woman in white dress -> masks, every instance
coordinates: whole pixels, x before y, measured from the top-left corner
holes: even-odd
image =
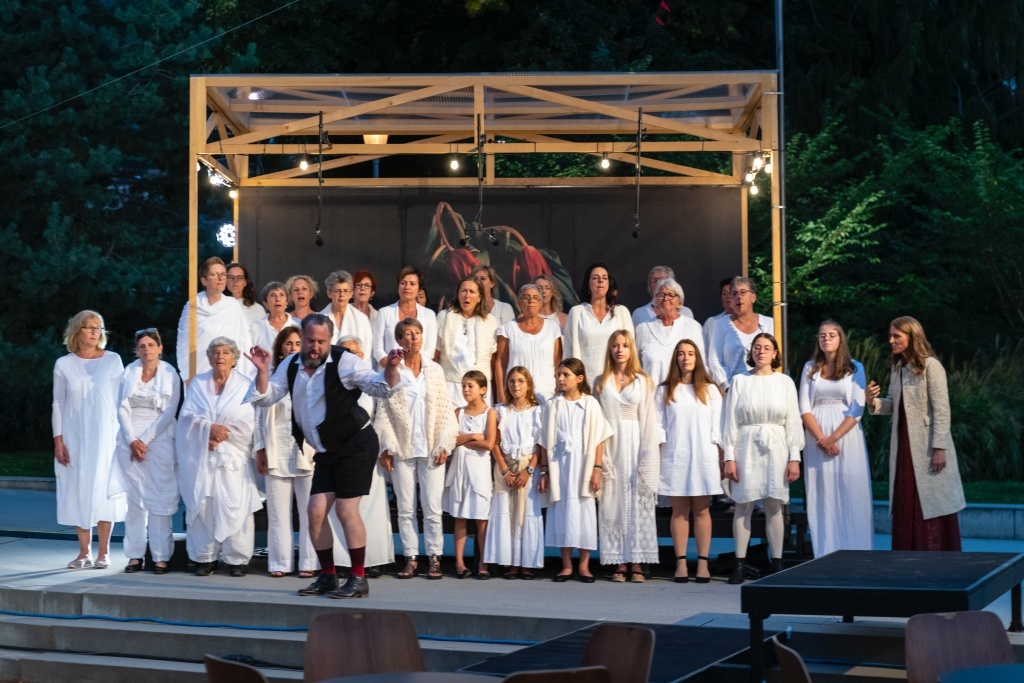
[[[123,364],[118,354],[104,351],[106,336],[102,317],[94,311],[84,310],[70,319],[64,335],[64,343],[69,353],[57,360],[54,367],[52,416],[57,492],[57,520],[59,524],[76,527],[80,553],[67,566],[73,570],[95,566],[91,549],[92,527],[97,527],[99,550],[95,563],[96,568],[109,568],[109,545],[113,523],[124,520],[127,506],[124,494],[108,498],[108,486],[118,431],[116,400]]]
[[[569,358],[559,363],[557,375],[559,395],[544,405],[540,447],[541,451],[542,471],[537,490],[546,494],[549,502],[545,533],[546,545],[559,547],[563,568],[554,578],[555,582],[566,582],[573,573],[572,559],[573,549],[579,549],[579,581],[592,584],[595,580],[589,568],[590,553],[597,548],[596,498],[602,486],[604,444],[612,435],[612,428],[605,419],[600,404],[590,393],[583,364],[579,359]]]
[[[334,333],[331,344],[338,345],[341,338],[354,335],[359,340],[361,348],[372,349],[372,327],[369,319],[366,315],[349,304],[353,295],[353,278],[347,271],[339,270],[331,273],[325,280],[325,288],[331,303],[320,312],[331,317],[334,323]]]
[[[682,314],[684,296],[682,288],[674,279],[668,278],[659,281],[654,297],[654,312],[657,317],[653,320],[640,323],[636,329],[636,343],[639,353],[641,366],[657,385],[665,381],[674,362],[674,350],[681,339],[691,339],[698,347],[702,359],[705,355],[702,326],[695,320]]]
[[[498,326],[503,325],[515,319],[516,315],[514,308],[510,304],[494,299],[494,290],[498,283],[498,277],[496,271],[489,265],[477,265],[471,272],[472,276],[476,277],[480,282],[482,290],[484,310],[495,317],[498,321]]]
[[[537,285],[542,295],[542,304],[540,314],[541,317],[547,319],[554,319],[558,324],[560,328],[564,327],[568,314],[564,312],[564,304],[562,296],[555,282],[548,276],[542,275],[534,278],[533,283]]]
[[[301,327],[301,320],[295,318],[287,313],[288,299],[284,283],[273,281],[266,284],[261,291],[261,297],[265,307],[268,312],[267,316],[250,324],[250,334],[253,345],[266,349],[271,349],[279,333],[287,326]]]
[[[686,557],[689,533],[689,519],[692,514],[694,520],[693,529],[697,552],[696,583],[709,583],[708,557],[712,535],[712,525],[709,506],[712,496],[722,494],[722,455],[720,431],[723,401],[721,393],[709,376],[695,340],[684,339],[677,343],[673,352],[674,360],[666,381],[659,386],[655,400],[659,412],[662,440],[659,495],[669,497],[672,506],[671,531],[676,560],[675,583],[687,583],[689,579]]]
[[[393,304],[379,309],[373,327],[373,357],[381,368],[385,365],[388,353],[399,345],[396,340],[395,331],[399,322],[411,318],[419,321],[423,329],[422,354],[426,360],[433,362],[438,336],[436,314],[429,309],[419,305],[416,301],[419,290],[426,283],[422,270],[412,266],[406,266],[400,270],[397,279],[399,300]]]
[[[487,529],[493,489],[491,470],[491,452],[496,442],[497,422],[495,409],[490,408],[484,398],[487,393],[487,380],[480,371],[470,370],[463,378],[462,387],[465,406],[456,410],[459,431],[446,478],[441,508],[454,519],[454,541],[456,576],[462,580],[472,572],[465,565],[464,553],[468,535],[467,520],[476,520],[476,537],[477,579],[490,579],[487,563],[483,560],[486,549]]]
[[[460,407],[467,405],[463,394],[463,380],[466,373],[473,370],[481,373],[487,381],[491,381],[496,348],[495,333],[498,327],[498,320],[484,309],[480,281],[472,276],[467,276],[458,283],[455,297],[447,309],[437,315],[438,336],[437,346],[433,360],[439,363],[444,371],[453,406]],[[487,391],[486,400],[490,405],[491,395]]]
[[[267,311],[257,302],[254,286],[247,268],[238,262],[227,263],[226,293],[240,302],[247,321],[249,325],[266,317]]]
[[[640,368],[634,341],[629,331],[619,330],[612,335],[608,343],[605,370],[594,390],[613,433],[604,448],[601,504],[599,508],[600,560],[602,565],[617,565],[610,578],[614,582],[627,582],[627,568],[631,582],[645,581],[643,564],[658,562],[658,543],[655,516],[660,459],[659,448],[659,429],[655,418],[654,383]]]
[[[418,319],[408,318],[399,322],[392,336],[406,353],[399,371],[403,386],[388,398],[378,402],[374,423],[380,442],[382,466],[390,472],[397,503],[399,531],[406,560],[404,568],[395,576],[400,579],[410,579],[418,573],[419,535],[415,518],[418,486],[423,512],[423,541],[429,560],[427,578],[434,580],[441,579],[440,557],[443,550],[442,517],[442,500],[445,482],[445,464],[456,443],[458,426],[441,367],[425,356],[422,350],[426,339],[423,324]],[[382,309],[378,324],[387,309]]]
[[[499,447],[492,450],[495,459],[494,488],[488,525],[488,540],[484,555],[484,562],[510,566],[503,578],[531,580],[535,577],[531,569],[544,567],[544,538],[541,497],[534,483],[534,475],[540,462],[538,444],[540,434],[542,410],[533,390],[532,376],[527,368],[515,365],[508,372],[505,389],[510,403],[495,406],[498,413]]]
[[[505,374],[508,368],[516,366],[526,367],[533,377],[535,395],[542,404],[556,394],[555,370],[562,359],[562,335],[560,326],[552,319],[544,319],[540,314],[542,296],[538,285],[527,284],[521,287],[518,295],[521,314],[517,319],[501,326],[497,331],[497,358],[495,371],[496,394],[498,403],[505,403]]]
[[[595,263],[587,268],[580,294],[581,303],[570,310],[564,329],[565,342],[564,351],[565,357],[579,358],[584,363],[588,383],[593,385],[604,371],[604,362],[608,340],[612,333],[618,330],[628,330],[631,335],[635,333],[629,310],[620,304],[615,293],[617,286],[604,263]]]
[[[291,276],[285,281],[285,288],[292,308],[291,315],[300,321],[310,314],[315,312],[312,307],[312,303],[319,290],[317,283],[308,275],[300,274]]]
[[[125,493],[127,498],[123,550],[129,562],[125,569],[127,573],[141,572],[148,539],[155,574],[165,574],[174,549],[172,517],[178,510],[179,495],[176,468],[174,435],[176,416],[183,397],[182,381],[171,365],[160,359],[163,349],[160,333],[154,328],[137,331],[135,336],[137,360],[127,366],[121,378],[118,401],[118,418],[120,430],[108,493]]]
[[[292,524],[292,503],[293,497],[299,511],[299,578],[312,578],[317,567],[317,560],[308,529],[308,516],[304,514],[310,497],[315,451],[306,442],[300,450],[292,433],[292,410],[291,397],[286,394],[282,400],[268,407],[258,407],[255,440],[256,470],[264,478],[264,487],[266,495],[268,570],[272,577],[278,578],[292,573],[294,560],[294,530]],[[272,372],[285,359],[301,350],[301,330],[288,325],[279,333],[272,346]]]
[[[731,314],[728,319],[722,319],[715,324],[710,336],[710,342],[707,350],[708,368],[712,376],[723,392],[728,391],[734,376],[747,373],[747,361],[753,339],[761,333],[774,334],[774,319],[755,313],[753,306],[757,299],[755,283],[750,278],[737,277],[732,280],[731,290],[733,305]]]
[[[817,347],[812,359],[805,364],[801,376],[799,402],[806,433],[804,464],[806,506],[813,549],[816,558],[837,550],[871,550],[873,538],[873,512],[869,465],[861,421],[865,408],[866,376],[862,365],[851,358],[845,334],[841,326],[833,321],[825,321],[819,326]]]
[[[754,337],[748,362],[752,369],[749,374],[736,375],[727,396],[723,421],[722,440],[724,455],[724,476],[733,482],[730,494],[735,503],[733,529],[737,564],[728,583],[739,584],[744,582],[746,569],[745,560],[750,537],[750,523],[755,504],[761,502],[766,516],[766,530],[771,556],[771,569],[773,573],[782,569],[784,526],[782,506],[789,501],[789,484],[799,478],[801,453],[804,439],[796,388],[791,378],[775,370],[781,366],[778,344],[772,334],[760,333]]]
[[[352,306],[367,316],[371,324],[371,329],[374,325],[377,317],[377,311],[370,303],[376,293],[377,287],[377,283],[375,278],[371,272],[366,270],[358,270],[353,275],[353,289],[354,295],[352,301]],[[366,352],[370,350],[371,347],[367,347]],[[373,361],[368,357],[368,361]]]
[[[205,350],[214,338],[225,337],[234,341],[238,347],[247,349],[251,347],[250,325],[240,302],[232,297],[224,295],[226,285],[227,271],[223,261],[217,257],[210,257],[200,266],[200,280],[203,290],[198,293],[196,311],[196,375],[211,370]],[[176,348],[178,371],[186,382],[193,376],[190,372],[189,352],[190,326],[189,304],[187,301],[182,310],[177,329]],[[247,375],[255,375],[255,369],[248,360],[243,360],[238,369]]]
[[[252,464],[253,439],[256,415],[254,406],[243,401],[251,385],[250,380],[234,369],[241,355],[235,342],[223,336],[212,340],[206,352],[212,370],[197,375],[188,387],[177,424],[176,434],[179,486],[186,509],[186,546],[189,558],[196,564],[196,576],[207,576],[213,573],[215,561],[221,561],[233,577],[244,576],[254,548],[253,513],[262,507],[255,482],[255,470]]]

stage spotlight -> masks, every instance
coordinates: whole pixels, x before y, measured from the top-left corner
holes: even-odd
[[[458,158],[452,157],[449,163],[450,168],[454,171],[459,169],[460,165]]]
[[[610,166],[610,161],[607,153],[604,153],[600,162],[600,168],[607,170]]]
[[[300,161],[299,166],[300,169],[304,171],[308,169],[309,165],[306,156],[302,156]]]
[[[758,187],[755,185],[751,185],[750,188],[750,194],[753,195],[757,195],[759,191]]]
[[[469,240],[468,237],[463,237],[458,242],[461,247],[465,247],[469,244]]]
[[[236,189],[231,189],[229,192],[229,197],[233,199],[237,198],[238,197],[238,193]]]

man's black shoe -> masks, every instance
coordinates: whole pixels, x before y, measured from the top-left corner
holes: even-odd
[[[339,589],[327,593],[328,597],[337,599],[358,598],[368,597],[369,593],[369,587],[368,582],[365,576],[350,576],[344,585]]]
[[[321,573],[317,579],[307,587],[298,590],[299,596],[306,596],[323,595],[338,588],[338,582],[337,575],[333,573],[329,574],[325,573]]]

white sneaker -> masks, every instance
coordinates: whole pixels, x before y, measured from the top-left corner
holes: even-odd
[[[88,568],[93,566],[93,560],[90,554],[84,558],[78,558],[68,563],[67,567],[70,569],[81,569]]]

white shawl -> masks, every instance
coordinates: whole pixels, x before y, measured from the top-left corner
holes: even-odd
[[[430,458],[435,458],[443,451],[449,454],[453,452],[458,434],[458,428],[443,372],[438,364],[423,357],[421,371],[425,377],[426,393],[425,420],[428,454]],[[382,449],[388,449],[391,455],[404,460],[413,456],[411,416],[404,389],[399,389],[388,398],[379,400],[373,425],[378,434]]]
[[[585,410],[585,417],[583,441],[584,455],[584,464],[580,483],[579,496],[583,498],[596,497],[590,488],[590,477],[595,464],[597,447],[613,435],[612,430],[605,418],[600,405],[593,396],[585,394],[580,399]],[[567,401],[560,395],[544,404],[544,408],[540,438],[540,444],[550,454],[556,448],[558,437],[558,413],[565,408]],[[549,470],[547,500],[550,504],[559,502],[562,497],[559,487],[558,462],[549,455],[547,463]]]
[[[439,336],[437,349],[440,353],[440,363],[445,375],[445,379],[450,382],[461,383],[462,376],[452,363],[450,354],[456,343],[456,336],[461,333],[461,324],[465,319],[459,314],[447,309],[438,314],[438,322]],[[474,315],[468,322],[475,325],[475,339],[476,347],[474,369],[482,372],[490,382],[492,375],[491,359],[496,350],[496,334],[499,324],[495,316],[488,314],[484,319]]]

